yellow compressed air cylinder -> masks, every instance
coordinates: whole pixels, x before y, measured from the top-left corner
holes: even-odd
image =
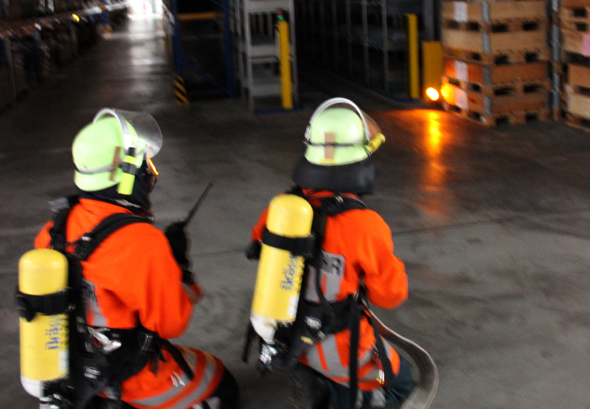
[[[42,397],[43,383],[61,378],[68,374],[68,323],[66,314],[53,315],[49,316],[38,313],[29,323],[25,318],[20,318],[21,383],[28,393],[38,398]],[[19,289],[22,293],[30,295],[45,295],[59,292],[65,289],[68,283],[68,263],[66,257],[57,251],[50,249],[37,249],[24,253],[19,262]]]
[[[273,247],[263,242],[251,314],[251,321],[255,330],[267,343],[272,344],[275,330],[279,323],[286,324],[293,323],[295,319],[299,300],[304,263],[304,257],[294,255],[289,251]],[[304,199],[296,195],[287,194],[276,197],[270,202],[266,227],[270,232],[280,236],[292,238],[304,238],[310,235],[313,216],[313,210],[310,204]]]

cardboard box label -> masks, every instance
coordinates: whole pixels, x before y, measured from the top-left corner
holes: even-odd
[[[462,1],[457,1],[455,2],[454,3],[454,19],[459,22],[466,22],[468,13],[467,12],[467,3]]]
[[[466,63],[461,61],[455,60],[455,76],[458,80],[467,82],[468,80],[468,68]]]

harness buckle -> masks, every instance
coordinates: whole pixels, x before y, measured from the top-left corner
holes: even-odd
[[[109,338],[104,332],[111,331],[107,328],[98,328],[88,327],[88,332],[94,339],[98,345],[94,345],[99,347],[102,352],[108,355],[122,346],[121,341],[114,339]]]
[[[310,317],[311,316],[306,316],[305,318],[305,322],[308,327],[315,330],[319,330],[320,329],[322,325],[322,321],[316,318]]]
[[[140,345],[140,349],[142,352],[146,352],[151,351],[152,339],[153,341],[153,335],[145,332],[140,332],[140,337],[144,337],[139,341]]]
[[[261,352],[259,358],[260,362],[266,366],[270,365],[274,356],[278,353],[277,349],[273,346],[265,343],[263,343],[261,350]]]

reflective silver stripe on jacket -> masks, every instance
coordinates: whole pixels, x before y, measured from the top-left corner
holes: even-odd
[[[106,317],[102,313],[101,309],[98,303],[95,290],[95,284],[83,277],[82,288],[82,296],[85,306],[87,313],[91,311],[92,312],[91,319],[89,323],[90,325],[98,327],[108,327]]]
[[[324,297],[330,302],[336,301],[336,297],[340,294],[342,281],[344,276],[345,266],[346,260],[343,255],[328,253],[322,249],[322,260],[320,284],[323,289]],[[320,301],[316,289],[316,270],[314,266],[309,266],[309,273],[306,285],[306,294],[305,298],[309,301],[319,303]]]
[[[385,407],[385,396],[383,388],[379,388],[372,390],[371,393],[372,398],[370,404],[371,402],[371,407]]]
[[[199,386],[176,404],[169,408],[172,409],[184,409],[190,404],[198,400],[202,400],[204,397],[202,396],[208,389],[216,373],[216,363],[214,358],[210,355],[204,352],[203,353],[206,359],[206,367],[200,382]]]
[[[204,365],[205,368],[199,383],[195,390],[191,392],[177,403],[168,409],[185,409],[190,403],[195,401],[202,397],[201,395],[208,389],[216,372],[216,361],[212,356],[202,351],[198,358],[198,362],[195,352],[187,348],[179,347],[188,364],[192,368],[198,368]],[[196,380],[190,381],[184,373],[180,374],[176,373],[175,383],[176,386],[171,388],[165,392],[155,396],[132,401],[131,404],[150,407],[157,407],[183,394],[187,389],[195,386]]]
[[[335,335],[329,335],[323,340],[307,350],[305,356],[310,367],[322,374],[322,375],[333,378],[348,378],[349,374],[349,366],[343,366],[338,351]],[[366,365],[374,359],[374,355],[373,350],[369,349],[359,358],[359,369]],[[321,344],[327,368],[327,370],[323,368],[320,357],[318,344]]]

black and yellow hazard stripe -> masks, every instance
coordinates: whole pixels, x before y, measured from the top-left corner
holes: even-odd
[[[176,77],[174,83],[174,87],[176,102],[181,105],[188,104],[189,102],[188,97],[185,86],[184,79],[180,76]]]

